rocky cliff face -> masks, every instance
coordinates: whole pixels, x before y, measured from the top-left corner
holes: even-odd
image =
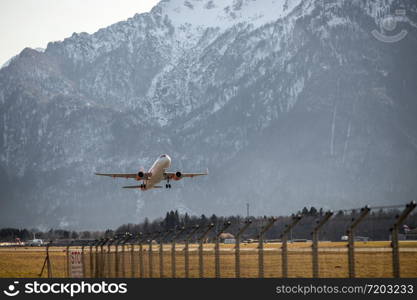
[[[26,49],[0,70],[0,152],[1,226],[22,226],[88,228],[110,227],[148,217],[162,216],[168,208],[198,214],[244,214],[247,201],[255,215],[276,215],[289,213],[309,205],[334,209],[356,207],[365,204],[397,204],[407,202],[417,194],[417,83],[417,32],[416,1],[368,1],[234,0],[211,1],[201,0],[165,0],[148,12],[100,30],[94,34],[75,34],[61,42],[50,43],[44,52]],[[93,172],[135,172],[141,167],[148,167],[160,153],[169,153],[173,159],[173,169],[196,171],[210,169],[210,176],[176,183],[172,190],[144,192],[120,189],[125,181],[94,177]],[[402,31],[405,35],[395,42],[380,41],[377,37],[396,38]]]

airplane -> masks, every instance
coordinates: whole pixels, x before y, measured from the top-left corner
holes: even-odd
[[[148,172],[140,171],[138,173],[124,174],[119,174],[95,173],[95,175],[112,177],[113,178],[130,178],[143,182],[139,185],[131,186],[125,186],[122,188],[131,189],[139,189],[143,191],[158,188],[162,188],[162,186],[156,185],[163,180],[167,181],[165,188],[170,189],[171,187],[170,180],[174,180],[177,181],[183,178],[187,177],[192,178],[197,176],[201,176],[208,175],[208,170],[203,173],[184,173],[179,171],[173,172],[168,172],[167,169],[169,169],[171,165],[171,158],[166,154],[162,154],[153,164]]]
[[[43,240],[41,239],[37,239],[35,233],[33,235],[33,240],[29,240],[27,241],[27,245],[32,246],[42,246],[43,244]]]

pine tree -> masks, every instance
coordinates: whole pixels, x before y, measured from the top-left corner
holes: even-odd
[[[199,221],[200,226],[205,226],[207,223],[207,217],[203,214],[202,214]]]
[[[313,206],[310,208],[309,214],[308,212],[308,215],[313,216],[317,216],[318,213],[316,208]]]
[[[148,232],[149,234],[149,221],[147,217],[146,217],[143,224],[143,232],[147,234]]]
[[[184,219],[183,223],[185,223],[182,225],[186,226],[189,226],[191,222],[190,218],[188,214],[189,213],[185,213]]]
[[[218,219],[216,215],[214,213],[210,218],[210,222],[216,225],[217,225],[218,221]]]
[[[301,212],[302,215],[308,215],[309,211],[308,211],[307,207],[304,207]]]
[[[180,225],[180,219],[179,214],[177,210],[175,210],[174,216],[173,225],[172,229],[175,228],[175,227]]]

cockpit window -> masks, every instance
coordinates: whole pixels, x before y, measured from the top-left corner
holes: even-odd
[[[165,158],[167,156],[164,154],[159,157],[161,158]]]

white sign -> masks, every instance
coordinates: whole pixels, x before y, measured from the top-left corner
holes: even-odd
[[[82,278],[84,277],[83,270],[83,266],[82,255],[81,251],[71,251],[70,254],[70,277],[73,278]]]

